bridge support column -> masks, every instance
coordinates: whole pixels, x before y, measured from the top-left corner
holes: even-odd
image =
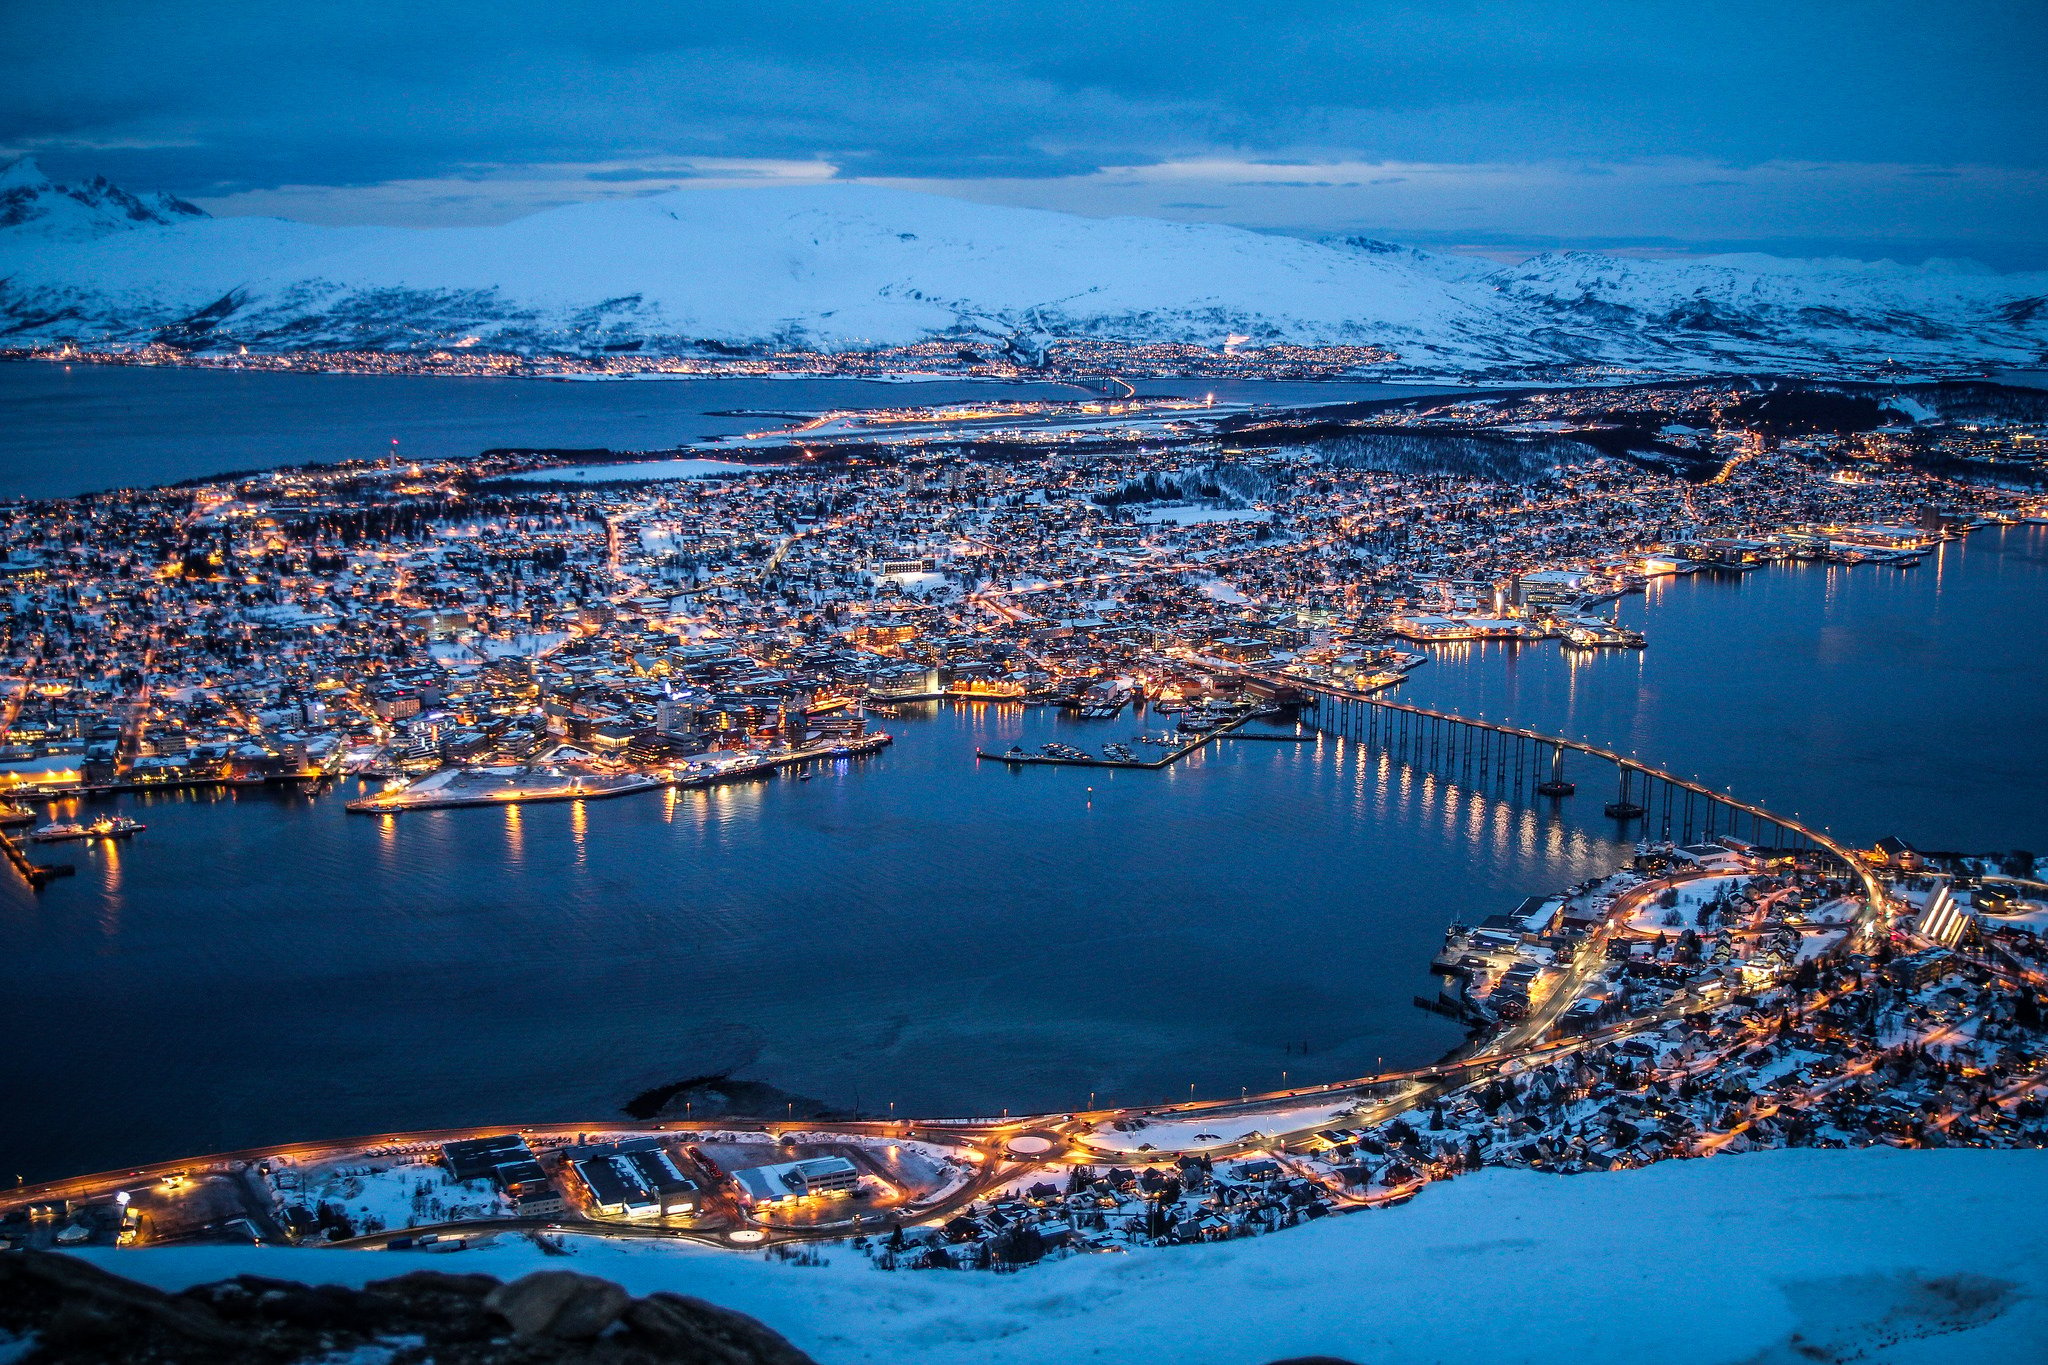
[[[1625,820],[1638,818],[1644,815],[1644,808],[1633,801],[1632,784],[1633,771],[1627,764],[1619,766],[1619,788],[1617,799],[1605,807],[1605,814],[1616,819]]]
[[[1573,794],[1576,789],[1575,784],[1566,780],[1564,776],[1563,759],[1564,745],[1553,743],[1552,748],[1550,774],[1546,780],[1537,784],[1536,789],[1538,794],[1554,797],[1563,797]]]

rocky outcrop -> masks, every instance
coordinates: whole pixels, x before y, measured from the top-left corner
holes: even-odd
[[[754,1318],[691,1297],[665,1292],[636,1299],[611,1281],[563,1270],[540,1271],[505,1284],[490,1276],[418,1271],[355,1289],[245,1276],[169,1294],[60,1254],[24,1251],[0,1255],[0,1353],[21,1365],[278,1365],[346,1357],[349,1352],[399,1365],[813,1365],[809,1357]]]

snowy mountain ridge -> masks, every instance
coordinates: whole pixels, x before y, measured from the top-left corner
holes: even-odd
[[[51,182],[32,158],[21,157],[0,168],[0,233],[14,233],[50,241],[84,241],[139,226],[162,225],[209,217],[204,210],[162,192],[132,194],[98,176],[78,187]]]
[[[275,219],[210,217],[167,196],[131,196],[99,180],[81,190],[53,186],[21,162],[0,173],[0,338],[15,344],[246,346],[258,351],[482,349],[530,354],[865,350],[942,339],[1031,360],[1052,340],[1379,348],[1399,358],[1381,369],[1402,374],[1500,377],[1600,367],[1674,374],[1741,372],[1859,373],[1895,367],[1946,372],[2040,363],[2048,353],[2048,274],[2001,275],[1958,262],[1796,261],[1740,256],[1671,261],[1561,251],[1507,266],[1361,238],[1317,242],[1223,226],[1134,218],[1096,219],[854,184],[684,191],[558,207],[497,226],[469,228],[325,228]]]

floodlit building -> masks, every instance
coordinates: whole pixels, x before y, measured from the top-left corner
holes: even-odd
[[[858,1188],[859,1172],[851,1161],[843,1157],[827,1156],[786,1163],[736,1170],[733,1174],[744,1202],[756,1207],[794,1201],[805,1197],[847,1194]]]

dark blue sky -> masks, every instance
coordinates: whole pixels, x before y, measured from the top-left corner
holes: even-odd
[[[1305,231],[1364,231],[1462,245],[1630,244],[1924,254],[1964,250],[2004,265],[2042,263],[2048,197],[2048,6],[2036,0],[1527,3],[923,4],[884,0],[698,5],[584,3],[117,3],[0,5],[0,149],[33,152],[58,175],[101,172],[138,187],[166,187],[228,212],[280,212],[327,221],[488,221],[559,201],[683,185],[849,176],[1086,212],[1145,212]]]

